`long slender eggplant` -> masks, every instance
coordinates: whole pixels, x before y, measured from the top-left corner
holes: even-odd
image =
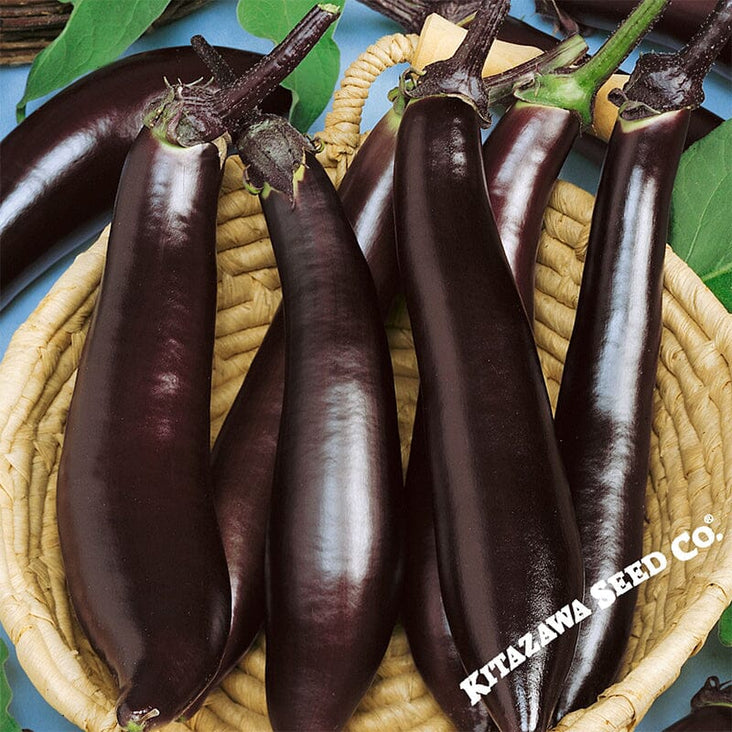
[[[113,670],[119,684],[118,719],[122,727],[132,731],[176,719],[216,671],[228,630],[230,597],[225,558],[210,497],[208,459],[210,369],[213,347],[216,291],[215,229],[220,167],[219,151],[212,142],[185,148],[173,146],[145,127],[131,148],[120,183],[101,292],[83,353],[67,422],[58,480],[58,523],[68,586],[78,617],[89,639]]]
[[[609,0],[605,3],[594,0],[536,0],[537,10],[559,21],[562,27],[572,34],[580,31],[579,24],[594,28],[612,30],[618,22],[632,10],[638,0]],[[671,0],[668,9],[658,24],[651,32],[651,37],[677,49],[690,40],[695,30],[713,10],[715,6],[715,0]],[[732,47],[728,42],[719,54],[719,62],[725,65],[728,75],[732,69]]]
[[[425,438],[425,429],[420,396],[416,411],[405,487],[409,503],[403,617],[404,625],[416,665],[427,685],[445,713],[459,729],[485,730],[494,728],[483,702],[472,705],[459,686],[466,673],[453,639],[445,612],[439,583],[432,504],[432,475]],[[503,171],[515,166],[520,155],[508,153],[503,166],[497,166],[494,179],[487,179],[492,206],[502,213],[510,210],[509,203],[500,199],[504,182]],[[543,211],[541,190],[552,185],[539,176],[526,176],[539,189],[534,196],[529,186],[522,193],[530,197],[524,208],[525,219],[541,221]],[[523,303],[528,309],[533,302],[533,265],[513,272],[521,294],[528,291],[532,297]],[[497,219],[499,234],[502,226],[515,236],[518,228],[526,221],[513,223],[508,215]],[[557,69],[569,65],[574,59],[565,59],[558,46],[551,53],[556,53]],[[501,86],[500,76],[484,80],[486,87]],[[493,206],[493,190],[494,186],[498,203],[503,205]],[[545,169],[544,174],[554,166],[560,168],[552,162]],[[537,159],[544,151],[539,149],[536,154]]]
[[[596,199],[574,328],[567,353],[555,417],[555,427],[577,511],[586,573],[585,603],[601,595],[604,604],[581,625],[576,655],[558,709],[559,716],[593,703],[616,675],[630,633],[638,583],[644,578],[637,566],[642,550],[645,489],[647,480],[652,416],[652,399],[661,332],[662,278],[670,197],[691,109],[703,101],[701,83],[715,55],[732,34],[732,0],[719,0],[715,10],[688,46],[677,54],[643,55],[624,90],[611,97],[620,104],[619,118],[612,135]]]
[[[206,76],[208,70],[190,47],[175,47],[144,52],[122,59],[84,77],[56,95],[28,117],[0,142],[0,302],[6,303],[36,275],[89,234],[101,229],[111,210],[126,153],[140,130],[146,108],[160,93],[166,79],[191,82]],[[260,54],[221,47],[219,51],[239,76],[261,58]],[[279,88],[263,105],[265,111],[287,113],[291,94]]]
[[[209,443],[209,401],[216,304],[215,234],[221,159],[227,147],[219,133],[235,128],[290,71],[338,15],[326,7],[312,10],[289,37],[231,88],[253,108],[231,112],[232,93],[199,85],[171,87],[151,109],[126,161],[117,198],[104,275],[88,338],[85,343],[67,422],[59,473],[57,506],[60,539],[72,602],[90,641],[111,668],[120,686],[116,717],[120,725],[131,732],[173,721],[198,701],[218,669],[230,626],[230,583],[211,493]],[[216,101],[225,94],[225,110]]]
[[[284,313],[278,309],[212,448],[212,464],[216,508],[226,549],[232,587],[232,626],[217,681],[221,679],[241,658],[253,641],[264,620],[264,576],[265,532],[270,503],[284,386]],[[377,288],[381,308],[385,312],[396,293],[398,283],[391,203],[394,136],[390,129],[393,121],[388,115],[370,134],[352,164],[341,186],[342,204],[370,266]]]
[[[285,325],[285,386],[267,540],[266,567],[267,698],[269,715],[275,730],[333,730],[343,728],[368,687],[385,652],[396,618],[401,585],[403,521],[401,466],[393,377],[385,331],[371,274],[330,180],[300,135],[273,116],[251,124],[238,141],[250,183],[263,190],[260,195],[282,281]]]
[[[479,115],[464,98],[480,92],[479,74],[485,47],[507,7],[477,14],[453,60],[431,65],[417,80],[399,130],[395,168],[395,213],[398,259],[411,321],[420,374],[426,441],[434,477],[433,500],[440,584],[453,637],[467,672],[466,684],[475,703],[482,697],[499,729],[530,730],[547,728],[573,653],[576,630],[573,624],[536,653],[518,651],[519,640],[577,597],[583,586],[579,543],[570,496],[552,426],[551,412],[531,331],[492,216],[481,158]]]

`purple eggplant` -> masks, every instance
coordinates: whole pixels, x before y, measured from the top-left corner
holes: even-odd
[[[419,367],[426,442],[434,478],[433,498],[439,574],[448,622],[473,692],[471,702],[482,697],[499,729],[533,730],[547,727],[573,653],[576,629],[572,626],[536,653],[522,654],[512,645],[582,592],[582,569],[573,509],[552,426],[551,412],[531,331],[493,219],[482,165],[479,114],[464,98],[480,91],[479,73],[486,50],[484,44],[507,9],[505,5],[477,15],[453,60],[430,65],[418,78],[399,130],[395,166],[395,215],[398,257]],[[468,81],[456,87],[462,98],[447,95],[457,82]]]
[[[334,730],[343,728],[367,689],[386,650],[397,615],[401,578],[403,522],[401,465],[393,379],[386,335],[371,273],[332,184],[304,140],[278,118],[269,117],[250,124],[237,143],[251,185],[263,190],[260,195],[283,286],[285,345],[285,384],[267,538],[266,565],[267,698],[269,715],[275,730]]]
[[[192,82],[208,75],[206,67],[190,47],[175,47],[144,52],[122,59],[86,76],[59,93],[30,115],[0,142],[0,261],[0,287],[3,303],[8,302],[26,283],[82,240],[80,231],[90,234],[101,229],[111,210],[126,154],[140,130],[146,108],[162,91],[166,79]],[[220,52],[237,74],[242,74],[261,58],[260,54],[221,47]],[[289,108],[291,94],[279,88],[262,106],[267,111],[285,113]]]
[[[210,367],[213,350],[216,291],[215,236],[220,163],[218,148],[210,142],[182,149],[171,145],[145,127],[131,148],[122,174],[100,294],[83,352],[68,417],[59,472],[57,505],[60,539],[69,590],[81,625],[92,643],[113,670],[120,687],[117,718],[124,729],[139,729],[175,720],[197,696],[216,671],[229,628],[230,598],[225,558],[210,496],[208,456]]]
[[[691,712],[687,715],[665,728],[663,732],[728,732],[732,727],[732,680],[720,684],[719,677],[713,676],[707,679],[703,687],[694,696],[691,701]]]
[[[596,198],[574,327],[565,361],[555,417],[555,427],[573,496],[582,540],[586,576],[585,603],[601,605],[582,625],[575,657],[558,709],[558,717],[591,704],[616,676],[630,632],[638,585],[645,577],[635,566],[642,554],[645,493],[649,461],[653,393],[661,332],[661,305],[663,266],[671,191],[692,109],[703,101],[701,83],[716,53],[732,34],[732,0],[719,0],[715,10],[688,46],[676,54],[642,55],[624,91],[610,95],[621,107],[612,135]]]
[[[264,577],[265,531],[270,502],[284,385],[284,319],[281,308],[275,316],[220,431],[213,449],[212,462],[216,506],[227,554],[232,585],[232,628],[219,675],[221,679],[239,660],[250,646],[264,619]],[[373,130],[353,163],[341,186],[343,207],[355,231],[379,288],[381,307],[385,311],[396,292],[397,274],[391,215],[391,181],[393,166],[393,136],[388,128],[394,123],[388,118]],[[391,154],[382,150],[383,146],[391,146]]]

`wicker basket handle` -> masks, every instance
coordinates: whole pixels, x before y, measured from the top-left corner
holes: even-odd
[[[325,146],[325,156],[336,165],[345,164],[346,159],[354,153],[360,144],[362,111],[371,86],[375,80],[383,71],[398,64],[410,62],[418,39],[417,35],[404,35],[398,33],[383,37],[367,48],[346,70],[338,90],[334,93],[332,110],[326,115],[325,128],[318,136]]]

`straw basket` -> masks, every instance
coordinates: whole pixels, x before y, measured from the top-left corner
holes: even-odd
[[[78,627],[66,593],[55,518],[56,477],[66,415],[79,356],[102,271],[106,241],[105,234],[85,253],[81,254],[14,337],[0,367],[0,507],[2,550],[0,557],[0,614],[24,668],[48,702],[84,730],[114,730],[115,685]],[[669,554],[671,539],[710,521],[715,533],[727,533],[732,495],[732,317],[684,264],[668,249],[665,268],[664,326],[655,397],[651,466],[648,483],[644,553],[655,550]],[[592,707],[565,718],[562,730],[623,730],[633,728],[657,696],[673,682],[685,660],[699,649],[732,596],[732,542],[716,541],[690,562],[670,560],[668,570],[642,585],[632,638],[619,681]],[[218,214],[219,275],[218,312],[211,410],[213,440],[255,354],[280,299],[278,275],[258,201],[242,189],[241,162],[232,158],[226,166]],[[547,208],[538,264],[535,332],[551,397],[555,400],[575,310],[593,201],[591,195],[560,181]],[[398,627],[374,683],[347,727],[350,732],[450,729],[413,665],[404,633]],[[384,68],[410,59],[416,38],[398,35],[385,38],[367,50],[347,73],[322,136],[325,146],[320,158],[338,182],[358,145],[361,110],[371,83]],[[190,723],[171,725],[168,730],[194,729],[209,732],[269,729],[263,684],[265,657],[261,638]],[[417,386],[417,374],[408,321],[402,307],[389,322],[404,455],[406,459]]]

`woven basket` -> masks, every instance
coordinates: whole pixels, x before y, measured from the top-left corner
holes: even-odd
[[[14,337],[0,366],[0,527],[0,616],[28,675],[50,704],[84,730],[113,731],[115,684],[79,629],[66,592],[55,518],[56,479],[65,421],[80,352],[101,277],[107,233],[80,255]],[[670,539],[704,524],[708,514],[716,532],[727,533],[732,495],[732,318],[683,262],[668,249],[665,266],[664,327],[656,390],[644,549],[669,553]],[[699,648],[732,596],[732,543],[716,542],[690,562],[670,560],[668,570],[642,585],[633,632],[620,679],[594,706],[565,718],[562,730],[625,730],[634,727],[657,696],[674,681],[683,662]],[[218,215],[219,289],[211,419],[213,441],[280,300],[279,281],[258,200],[242,190],[242,163],[231,158],[226,165]],[[552,402],[556,397],[578,294],[593,197],[568,183],[558,182],[546,213],[537,275],[535,332]],[[452,729],[415,670],[404,634],[398,627],[374,683],[347,727],[350,732]],[[360,114],[371,83],[384,68],[410,59],[416,38],[397,35],[382,39],[363,54],[347,73],[327,121],[321,159],[337,183],[360,141]],[[267,730],[263,642],[261,638],[190,723],[169,725],[167,731]],[[404,458],[408,453],[418,375],[404,308],[394,313],[388,328],[394,364]]]

